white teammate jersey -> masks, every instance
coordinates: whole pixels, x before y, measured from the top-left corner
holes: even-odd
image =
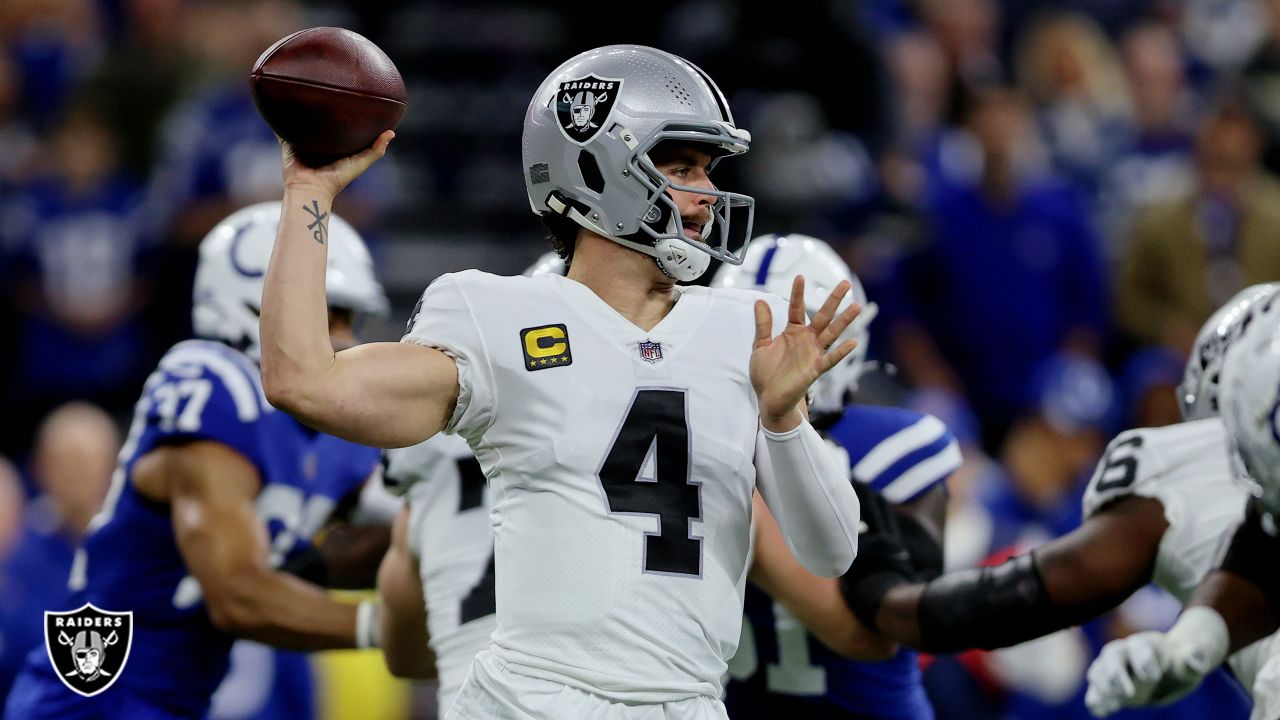
[[[497,624],[490,651],[514,671],[567,684],[619,701],[660,703],[702,695],[720,697],[722,677],[739,638],[748,553],[758,415],[757,399],[748,374],[754,335],[753,301],[764,298],[772,307],[775,335],[786,325],[787,301],[755,291],[685,287],[668,315],[650,331],[642,330],[617,313],[584,285],[561,276],[505,277],[469,271],[441,276],[426,289],[404,340],[439,348],[457,360],[460,396],[445,431],[465,436],[490,483],[496,558]]]
[[[1217,417],[1163,427],[1129,430],[1116,437],[1099,463],[1083,499],[1083,512],[1086,519],[1103,510],[1109,503],[1132,494],[1159,500],[1169,525],[1160,542],[1153,580],[1185,605],[1198,585],[1219,563],[1243,516],[1248,495],[1242,484],[1234,481],[1225,426]],[[1280,641],[1275,634],[1241,650],[1229,659],[1238,680],[1247,688],[1254,688],[1255,717],[1264,705],[1280,710],[1280,688],[1274,680],[1280,676]]]
[[[465,679],[474,656],[489,646],[491,635],[496,624],[493,543],[489,514],[492,505],[486,479],[466,442],[457,436],[440,434],[412,447],[387,451],[384,476],[388,485],[404,493],[409,507],[409,544],[418,564],[428,616],[429,643],[435,655],[439,683],[438,705],[442,712],[448,709]]]

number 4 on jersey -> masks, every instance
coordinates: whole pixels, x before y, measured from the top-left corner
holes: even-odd
[[[619,431],[598,472],[609,512],[613,514],[637,514],[658,516],[659,532],[645,534],[644,572],[701,576],[701,538],[692,537],[691,521],[701,519],[701,486],[690,481],[690,445],[684,391],[671,389],[640,389],[636,394]],[[642,476],[652,455],[652,477]]]

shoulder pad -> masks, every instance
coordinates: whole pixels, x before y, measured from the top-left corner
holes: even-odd
[[[850,455],[854,478],[883,492],[888,499],[896,503],[908,502],[947,478],[958,468],[962,460],[958,444],[953,435],[941,420],[931,415],[898,408],[854,405],[849,407],[831,431],[833,438],[847,449]]]

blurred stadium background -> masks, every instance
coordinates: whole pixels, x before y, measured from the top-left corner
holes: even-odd
[[[1280,87],[1280,0],[823,0],[765,3],[698,0],[611,5],[606,23],[598,3],[468,2],[292,2],[288,0],[1,0],[0,10],[0,452],[0,674],[2,694],[26,648],[40,641],[39,611],[61,590],[71,546],[104,493],[125,416],[161,351],[187,334],[196,244],[217,220],[239,206],[280,196],[279,150],[248,93],[248,67],[272,41],[302,26],[340,25],[371,37],[396,61],[407,81],[411,105],[388,157],[340,198],[339,211],[365,234],[394,304],[392,316],[365,323],[365,340],[396,339],[418,292],[439,273],[470,267],[516,274],[547,248],[526,203],[519,165],[519,138],[526,102],[542,78],[562,60],[583,49],[615,42],[650,44],[686,56],[715,77],[754,140],[752,152],[718,170],[718,184],[757,196],[757,232],[803,232],[827,239],[847,258],[882,311],[872,327],[870,354],[884,369],[862,388],[866,401],[907,405],[942,416],[964,443],[966,463],[953,481],[947,562],[965,567],[1032,546],[1079,524],[1079,495],[1107,439],[1121,428],[1177,422],[1174,389],[1199,324],[1244,285],[1280,278]],[[1024,648],[934,660],[927,676],[941,718],[1078,718],[1084,667],[1109,636],[1170,624],[1177,605],[1153,589],[1102,620]],[[347,653],[316,660],[318,671],[296,706],[324,717],[432,717],[428,693],[386,679],[376,655]],[[1173,708],[1131,714],[1151,718],[1225,718],[1227,686],[1212,686]]]

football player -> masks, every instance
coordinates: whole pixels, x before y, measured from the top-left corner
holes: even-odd
[[[1241,329],[1221,364],[1220,401],[1226,436],[1214,450],[1215,454],[1231,453],[1239,488],[1216,487],[1216,494],[1247,498],[1243,519],[1235,512],[1229,524],[1215,522],[1218,499],[1205,491],[1180,511],[1212,533],[1211,554],[1193,556],[1206,563],[1220,560],[1220,565],[1205,579],[1174,626],[1167,632],[1142,632],[1107,644],[1088,672],[1087,705],[1096,716],[1105,717],[1123,707],[1168,704],[1191,692],[1209,672],[1226,660],[1254,701],[1252,720],[1273,720],[1280,717],[1280,625],[1275,608],[1280,607],[1280,588],[1275,562],[1280,545],[1275,517],[1280,508],[1280,340],[1280,294],[1270,294],[1255,303],[1259,311],[1250,314],[1251,326]]]
[[[1116,437],[1100,460],[1083,499],[1084,523],[1077,529],[999,565],[949,573],[927,583],[910,582],[913,564],[891,529],[875,528],[864,536],[860,559],[840,581],[846,598],[857,617],[889,638],[928,652],[951,653],[970,648],[992,649],[1011,646],[1098,617],[1153,580],[1185,604],[1212,566],[1223,536],[1242,518],[1247,493],[1233,482],[1225,430],[1217,411],[1219,374],[1224,350],[1249,325],[1258,305],[1280,286],[1262,285],[1247,288],[1217,311],[1202,328],[1178,394],[1184,422],[1172,426],[1129,430]],[[874,526],[876,518],[894,518],[867,506],[862,517]]]
[[[217,225],[202,242],[194,289],[193,324],[199,339],[181,342],[168,351],[146,382],[106,498],[73,562],[70,580],[72,608],[88,602],[105,611],[132,611],[134,625],[126,665],[116,675],[116,684],[89,698],[65,688],[42,647],[31,653],[7,703],[7,718],[199,718],[207,715],[211,696],[227,670],[229,653],[235,638],[247,638],[289,649],[348,648],[375,644],[376,606],[370,600],[360,606],[334,601],[321,588],[277,568],[307,544],[341,501],[358,492],[378,463],[378,452],[313,431],[269,405],[260,385],[258,315],[264,276],[280,213],[280,203],[261,203],[236,212]],[[354,345],[353,312],[384,312],[387,303],[362,240],[348,224],[333,217],[330,230],[334,247],[327,259],[328,315],[321,328],[327,341],[340,348]]]
[[[386,451],[384,478],[389,490],[405,496],[406,504],[393,524],[392,545],[379,571],[383,649],[389,670],[397,676],[415,679],[438,678],[437,705],[443,711],[451,706],[475,657],[488,647],[496,622],[494,535],[489,519],[493,496],[479,463],[462,437],[441,434],[408,448]]]
[[[547,220],[569,264],[568,276],[498,277],[477,271],[443,275],[428,286],[402,343],[369,344],[336,354],[322,336],[325,227],[335,193],[384,153],[393,133],[385,132],[371,149],[320,169],[304,167],[284,145],[286,200],[263,301],[263,376],[268,398],[308,424],[359,442],[386,447],[411,446],[442,430],[466,438],[494,492],[497,622],[490,647],[478,656],[450,711],[450,718],[639,716],[659,705],[683,717],[724,717],[720,682],[739,637],[754,489],[758,486],[799,560],[816,575],[844,573],[856,553],[858,501],[843,472],[805,416],[804,397],[813,381],[852,351],[854,342],[835,343],[857,314],[857,306],[835,313],[849,286],[840,284],[808,323],[799,278],[790,301],[752,291],[676,286],[705,272],[714,257],[737,265],[731,223],[749,238],[752,198],[717,189],[708,175],[721,158],[746,152],[750,134],[735,126],[724,97],[705,74],[681,58],[651,48],[625,45],[593,49],[570,59],[546,78],[527,110],[523,140],[526,189],[533,210]],[[585,126],[573,124],[569,106],[578,90],[602,91]]]
[[[417,445],[384,452],[384,487],[406,500],[393,526],[393,543],[380,568],[379,583],[384,658],[393,674],[410,679],[438,679],[437,705],[442,711],[450,708],[475,656],[487,648],[496,622],[495,574],[492,529],[488,521],[493,498],[480,465],[464,440],[457,436],[438,434]],[[549,273],[563,276],[567,266],[554,251],[541,255],[524,273],[527,278]],[[434,608],[425,618],[425,607]]]
[[[846,403],[848,394],[856,388],[868,347],[868,327],[877,307],[868,303],[860,282],[836,252],[820,239],[794,234],[761,236],[750,243],[741,266],[722,265],[711,287],[750,288],[780,294],[787,292],[796,274],[806,277],[806,303],[815,313],[827,289],[848,281],[853,289],[845,301],[862,304],[864,309],[844,333],[858,342],[856,350],[814,383],[809,400],[811,422],[833,443],[852,479],[881,491],[908,519],[920,548],[931,548],[934,556],[933,575],[941,573],[947,478],[962,462],[957,442],[942,422],[932,416],[907,410]],[[811,607],[835,597],[829,606],[843,613],[835,580],[784,572],[787,568],[769,567],[788,553],[773,529],[761,526],[756,534],[754,584],[747,589],[742,641],[731,665],[726,704],[734,718],[818,717],[827,718],[862,716],[924,720],[934,717],[923,688],[915,651],[900,649],[882,662],[860,662],[843,657],[808,633],[802,619],[822,616]],[[845,651],[843,640],[823,637],[829,644]],[[857,623],[848,617],[841,623],[824,623],[849,628]],[[757,584],[770,588],[767,596]]]

